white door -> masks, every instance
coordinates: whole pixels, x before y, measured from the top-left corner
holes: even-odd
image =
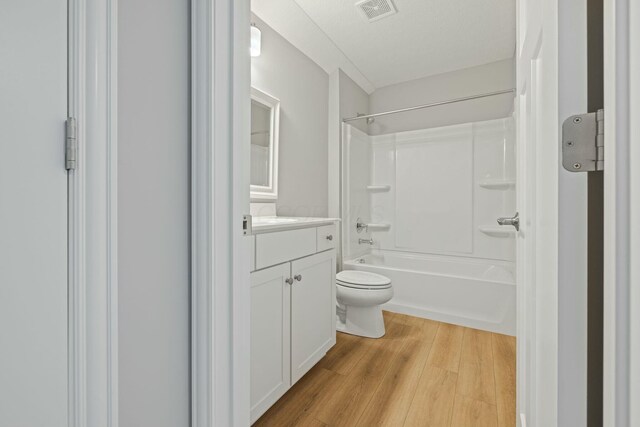
[[[291,313],[290,286],[287,282],[291,277],[291,263],[286,263],[255,272],[251,274],[251,349],[250,353],[251,373],[251,423],[255,421],[290,388],[290,319]]]
[[[517,389],[518,421],[521,426],[586,425],[586,224],[586,175],[561,171],[560,156],[560,124],[567,116],[586,112],[586,0],[519,0],[516,56],[517,86],[516,110],[518,131],[517,209],[520,215],[520,230],[517,235],[518,326],[517,331]],[[570,341],[571,366],[562,365],[565,355],[558,340]],[[570,301],[562,299],[568,286],[576,286]]]
[[[537,385],[536,344],[536,252],[535,248],[536,228],[536,150],[539,142],[536,133],[539,118],[536,106],[539,81],[539,51],[530,46],[519,43],[520,55],[518,59],[518,94],[515,107],[517,118],[517,207],[520,217],[520,229],[517,235],[517,325],[517,412],[520,424],[536,425],[535,399]],[[526,47],[534,51],[525,51]],[[523,79],[527,83],[520,83]],[[534,44],[530,40],[529,45]],[[519,87],[524,84],[524,88]]]
[[[3,1],[0,18],[0,127],[2,134],[0,145],[0,298],[0,426],[67,427],[67,174],[64,167],[65,120],[67,113],[67,2],[63,0]]]
[[[291,291],[291,380],[292,384],[296,382],[314,365],[321,359],[335,342],[335,250],[330,250],[295,261],[291,263],[292,276],[294,280]]]

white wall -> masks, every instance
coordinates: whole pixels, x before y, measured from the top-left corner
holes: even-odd
[[[189,0],[129,0],[120,3],[118,9],[118,78],[119,200],[118,213],[119,235],[119,422],[120,427],[187,427],[190,421],[189,258],[189,176],[189,105],[189,9]]]
[[[341,195],[341,160],[342,156],[341,147],[341,134],[340,97],[340,70],[336,70],[329,75],[328,122],[328,216],[336,218],[341,217],[341,203],[340,199]],[[341,258],[340,253],[337,258]]]
[[[477,94],[515,88],[515,72],[513,60],[504,60],[488,64],[379,88],[370,95],[370,113],[382,112]],[[369,126],[372,135],[414,130],[507,117],[513,110],[513,94],[507,94],[476,100],[463,102],[375,118],[375,123]]]
[[[369,110],[369,95],[340,69],[330,74],[329,113],[329,157],[328,161],[329,179],[329,217],[342,217],[341,206],[342,191],[340,187],[342,160],[343,156],[347,155],[348,151],[343,150],[342,135],[342,118],[354,116],[359,113],[368,114]],[[355,226],[355,217],[343,222],[341,230],[346,239],[357,239],[352,232]],[[360,168],[370,169],[370,154],[364,158],[359,158]],[[369,128],[364,120],[352,124],[358,129],[366,133]],[[369,214],[368,203],[361,207],[367,211],[360,212],[368,218]],[[339,265],[341,262],[342,247],[339,247]],[[356,162],[355,157],[350,162]],[[367,238],[364,234],[360,237]]]
[[[370,96],[348,76],[342,70],[338,70],[339,74],[339,91],[340,121],[345,118],[349,117],[353,117],[359,114],[369,114],[370,106]],[[366,120],[359,120],[350,123],[356,128],[366,133],[370,132]]]
[[[329,75],[315,63],[254,15],[252,19],[262,32],[262,56],[252,58],[251,80],[253,86],[281,100],[280,123],[278,197],[276,214],[286,216],[327,216],[328,210],[328,117]]]

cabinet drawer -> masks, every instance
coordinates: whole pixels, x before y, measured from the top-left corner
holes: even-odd
[[[322,226],[317,228],[317,251],[319,252],[335,248],[338,240],[336,223],[330,225]]]
[[[312,254],[316,252],[316,228],[301,229],[261,234],[256,235],[256,269],[259,269],[285,262]]]

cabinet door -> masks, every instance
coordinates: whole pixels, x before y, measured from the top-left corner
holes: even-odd
[[[251,348],[250,352],[251,364],[251,423],[256,420],[287,391],[291,384],[290,377],[290,285],[284,281],[290,277],[290,263],[286,263],[263,270],[251,273]]]
[[[335,343],[335,250],[330,250],[292,262],[292,275],[295,279],[291,290],[292,294],[291,299],[291,370],[292,384],[302,377],[310,368],[318,362]]]

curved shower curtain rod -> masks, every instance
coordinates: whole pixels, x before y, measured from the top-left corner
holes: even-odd
[[[362,115],[343,119],[343,122],[348,122],[362,119],[366,119],[393,114],[415,110],[437,106],[464,101],[482,98],[515,92],[515,88],[475,95],[443,101],[400,109],[377,113],[366,115]]]

